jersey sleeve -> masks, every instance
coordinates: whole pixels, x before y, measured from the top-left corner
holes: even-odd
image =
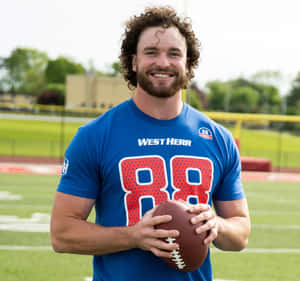
[[[64,166],[62,170],[62,175],[58,186],[57,191],[85,198],[96,199],[100,188],[99,167],[97,159],[97,147],[96,143],[93,143],[93,138],[89,136],[89,132],[86,127],[80,127],[70,144],[66,150],[65,155]]]
[[[224,149],[226,152],[226,157],[224,161],[224,170],[222,179],[219,185],[214,194],[214,200],[226,201],[237,200],[245,197],[245,196],[241,180],[241,165],[239,152],[234,140],[230,132],[228,138],[226,141],[226,148]]]

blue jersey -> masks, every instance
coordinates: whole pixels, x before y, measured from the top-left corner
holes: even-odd
[[[95,199],[96,223],[106,227],[117,226],[128,226],[137,223],[145,212],[167,199],[182,199],[192,204],[201,203],[212,204],[213,200],[236,200],[244,197],[240,175],[241,168],[239,154],[231,134],[224,128],[185,103],[179,116],[170,120],[158,120],[147,115],[138,109],[134,102],[130,99],[107,112],[98,118],[80,128],[67,149],[65,155],[65,163],[58,191],[77,196]],[[94,281],[130,281],[134,280],[153,281],[168,280],[177,281],[212,281],[212,272],[209,254],[201,267],[196,271],[189,273],[180,272],[168,266],[162,259],[157,257],[150,252],[136,249],[96,256],[93,263],[94,269]]]

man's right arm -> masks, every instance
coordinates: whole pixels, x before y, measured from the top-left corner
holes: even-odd
[[[154,226],[163,222],[171,221],[171,216],[160,216],[152,217],[153,209],[147,212],[141,220],[136,225],[125,227],[106,227],[92,223],[87,221],[88,216],[96,200],[79,197],[67,194],[61,192],[57,192],[55,198],[51,218],[51,239],[53,248],[56,252],[95,255],[99,255],[128,250],[134,248],[150,251],[157,256],[171,258],[170,252],[178,247],[178,245],[165,242],[159,238],[175,237],[180,234],[174,230],[169,231],[165,230],[156,230]]]

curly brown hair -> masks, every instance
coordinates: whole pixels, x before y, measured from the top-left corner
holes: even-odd
[[[194,76],[194,68],[198,65],[198,61],[200,56],[200,50],[199,52],[200,43],[196,37],[188,18],[180,18],[172,7],[156,7],[154,8],[146,8],[144,12],[141,15],[132,17],[126,24],[124,36],[121,47],[121,55],[119,56],[121,69],[125,79],[128,83],[128,87],[131,89],[135,88],[137,84],[136,72],[132,71],[132,56],[136,54],[139,37],[144,30],[149,27],[155,27],[160,26],[164,28],[176,27],[186,40],[187,47],[188,69],[189,67],[188,78],[190,81]]]

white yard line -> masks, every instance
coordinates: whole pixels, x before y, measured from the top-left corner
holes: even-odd
[[[250,226],[253,228],[268,229],[284,229],[282,230],[287,229],[300,229],[300,225],[273,225],[259,224],[255,224]]]
[[[66,122],[67,122],[85,123],[90,121],[94,118],[75,117],[71,117],[65,116],[64,117],[58,116],[54,116],[36,115],[16,114],[14,114],[0,113],[0,117],[1,119],[14,120],[32,120],[39,121],[56,122],[60,122],[63,120],[62,119]]]
[[[8,201],[13,200],[20,200],[24,198],[22,197],[24,196],[20,195],[13,194],[7,191],[0,191],[0,200],[7,200],[5,201],[10,200]]]
[[[258,210],[254,211],[249,211],[252,213],[250,214],[261,215],[300,215],[300,212],[294,211],[296,212],[290,211],[280,211],[264,210]]]
[[[247,248],[240,252],[241,253],[295,253],[300,254],[300,248],[294,248],[296,249],[290,248]],[[212,248],[211,251],[214,252],[222,252],[221,250],[214,248]]]
[[[300,254],[300,249],[281,248],[268,249],[262,248],[248,248],[250,249],[246,249],[243,251],[241,252],[250,253],[295,253]]]
[[[31,217],[32,218],[20,218],[16,216],[4,216],[0,215],[0,231],[26,232],[49,232],[50,230],[50,216],[49,214],[39,213],[33,213]]]
[[[52,247],[50,246],[26,246],[8,245],[0,245],[0,250],[10,250],[27,251],[33,251],[31,250],[38,251],[47,251],[52,250]]]

